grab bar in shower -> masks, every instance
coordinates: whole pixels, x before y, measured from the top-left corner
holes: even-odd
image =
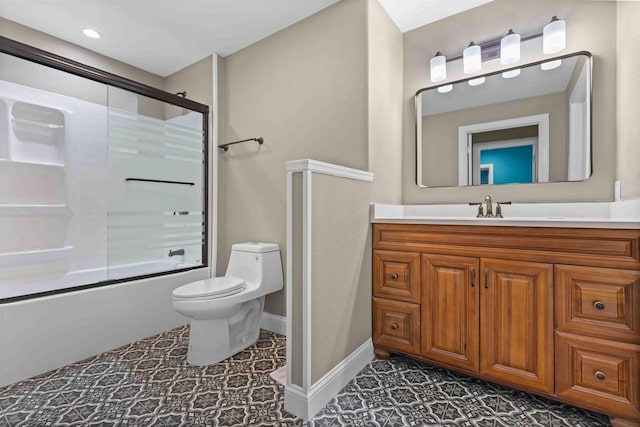
[[[143,182],[164,183],[169,184],[186,185],[193,186],[196,184],[193,182],[176,181],[164,180],[149,179],[139,178],[126,178],[125,181],[134,181]]]
[[[225,152],[228,151],[228,146],[245,142],[251,141],[255,141],[259,143],[261,146],[264,142],[264,139],[261,137],[258,137],[254,138],[250,138],[242,140],[232,142],[219,145],[218,148],[222,148]]]

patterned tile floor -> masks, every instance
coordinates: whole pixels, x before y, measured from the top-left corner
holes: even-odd
[[[285,337],[262,330],[257,345],[218,364],[206,367],[195,367],[185,364],[189,327],[181,327],[131,344],[22,382],[0,389],[0,426],[269,426],[367,426],[380,427],[423,426],[510,426],[594,427],[609,425],[606,417],[426,365],[403,358],[393,358],[389,361],[373,361],[352,381],[311,421],[306,423],[283,410],[284,388],[272,379],[269,373],[285,364]]]

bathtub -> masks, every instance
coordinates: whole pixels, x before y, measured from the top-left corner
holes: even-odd
[[[188,323],[188,319],[173,310],[171,297],[172,290],[187,283],[210,277],[209,267],[202,267],[144,279],[130,281],[27,299],[0,303],[0,387],[26,379],[92,356]],[[111,268],[112,274],[123,275],[136,271],[143,274],[153,268],[178,269],[181,265],[169,260],[160,260],[153,262],[122,265]],[[62,287],[68,287],[94,279],[104,278],[107,274],[106,268],[87,271],[76,271],[68,273],[62,282],[53,281],[43,284],[50,288],[55,284]]]

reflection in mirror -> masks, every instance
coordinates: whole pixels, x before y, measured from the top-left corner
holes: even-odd
[[[583,52],[518,67],[519,73],[502,71],[485,75],[485,82],[472,86],[469,79],[449,84],[420,90],[416,96],[417,184],[426,187],[535,183],[585,180],[591,175],[591,55]],[[553,63],[556,67],[549,69],[548,63]],[[471,79],[477,82],[479,75]]]

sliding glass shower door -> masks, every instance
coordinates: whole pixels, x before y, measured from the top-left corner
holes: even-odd
[[[0,38],[0,302],[110,284],[206,266],[207,107],[119,77],[108,74],[7,39]]]
[[[143,275],[202,265],[204,245],[204,139],[202,114],[177,107],[147,97],[110,87],[109,92],[108,131],[109,158],[108,246],[109,279],[119,279],[130,276],[134,272]]]

